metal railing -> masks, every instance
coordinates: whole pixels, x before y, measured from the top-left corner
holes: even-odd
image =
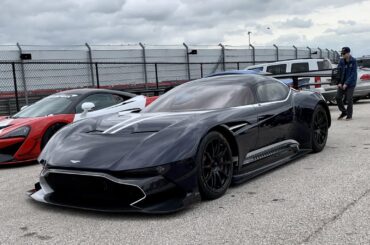
[[[187,81],[204,77],[211,73],[220,71],[234,69],[242,69],[253,64],[249,61],[227,62],[223,61],[221,64],[217,62],[117,62],[49,62],[30,61],[26,62],[0,62],[0,115],[7,115],[15,113],[24,105],[32,103],[36,100],[56,92],[77,88],[104,88],[129,91],[140,94],[158,95],[167,87],[172,87]],[[143,73],[143,66],[145,67],[145,77]]]
[[[254,64],[274,62],[276,60],[266,61],[241,61],[229,62],[221,58],[219,62],[181,62],[75,62],[65,61],[61,62],[55,61],[50,62],[32,61],[22,62],[0,61],[0,115],[10,115],[16,113],[23,106],[34,102],[41,98],[60,91],[77,88],[101,88],[122,90],[139,94],[152,95],[157,95],[164,91],[167,87],[172,87],[188,81],[204,77],[212,73],[227,70],[238,70]]]

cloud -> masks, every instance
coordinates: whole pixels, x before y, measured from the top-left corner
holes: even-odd
[[[330,28],[325,31],[325,33],[331,33],[342,36],[343,35],[351,35],[360,33],[365,33],[370,34],[370,24],[358,24],[356,25],[346,25],[341,27],[335,28]]]
[[[294,18],[288,19],[284,21],[280,22],[278,22],[275,24],[279,27],[286,28],[308,28],[312,27],[314,23],[313,22],[311,19],[307,19],[307,20],[296,17]]]
[[[344,25],[351,25],[352,26],[356,24],[356,22],[352,20],[339,20],[338,23]]]
[[[231,0],[227,1],[219,0],[206,0],[202,1],[194,0],[90,0],[60,0],[56,1],[34,0],[3,0],[0,9],[0,44],[14,44],[18,42],[25,44],[82,44],[86,42],[93,44],[149,43],[156,44],[180,44],[185,41],[194,44],[217,44],[221,42],[231,45],[249,42],[247,32],[251,30],[253,43],[259,45],[273,42],[280,42],[292,45],[296,42],[309,42],[320,36],[328,36],[339,35],[346,39],[354,33],[368,32],[365,25],[358,25],[358,23],[370,23],[370,18],[365,14],[360,14],[359,10],[365,10],[370,8],[370,2],[365,0],[332,0],[290,1],[286,0],[274,1]],[[342,20],[342,15],[337,11],[344,8],[348,12],[358,14],[351,16],[351,20]],[[334,39],[327,45],[336,46],[338,40]],[[331,12],[330,16],[326,16],[325,12]]]

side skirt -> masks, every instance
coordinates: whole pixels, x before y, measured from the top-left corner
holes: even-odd
[[[284,164],[303,156],[311,151],[311,149],[299,149],[299,143],[293,140],[288,140],[269,146],[265,147],[250,153],[247,155],[243,163],[243,166],[240,172],[234,175],[232,181],[234,184],[238,184],[244,182],[265,172]],[[261,165],[261,167],[258,167],[247,170],[250,165],[255,166]],[[243,172],[243,167],[245,168]]]

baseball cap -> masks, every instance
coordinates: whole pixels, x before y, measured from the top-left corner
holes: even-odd
[[[347,53],[351,53],[349,52],[351,51],[349,47],[343,47],[341,51],[341,53],[342,55]]]

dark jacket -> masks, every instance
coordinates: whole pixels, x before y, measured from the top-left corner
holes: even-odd
[[[351,56],[350,57],[349,62],[346,62],[344,59],[340,59],[338,66],[339,67],[337,67],[341,75],[340,77],[341,77],[340,83],[342,84],[346,84],[349,88],[355,87],[356,86],[357,78],[357,63],[356,59]]]

